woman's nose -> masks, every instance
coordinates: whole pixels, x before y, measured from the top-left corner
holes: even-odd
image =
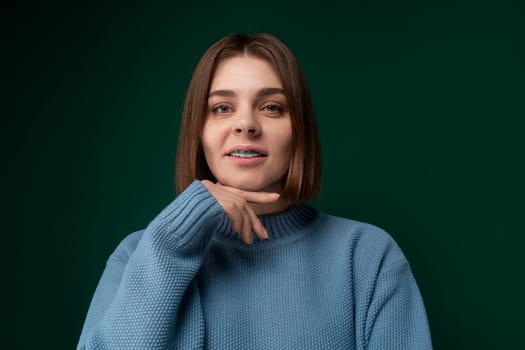
[[[235,122],[233,126],[233,132],[238,135],[244,134],[248,136],[256,136],[260,134],[261,129],[259,124],[256,118],[252,113],[247,112],[239,116]]]

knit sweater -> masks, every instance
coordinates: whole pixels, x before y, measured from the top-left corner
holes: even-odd
[[[253,245],[246,245],[232,229],[230,221],[214,198],[199,181],[195,181],[160,213],[145,229],[127,236],[110,257],[91,303],[77,349],[374,349],[431,349],[431,341],[423,302],[408,263],[400,249],[388,234],[372,225],[328,215],[306,205],[296,205],[279,214],[259,216],[269,235],[267,240],[254,239]]]

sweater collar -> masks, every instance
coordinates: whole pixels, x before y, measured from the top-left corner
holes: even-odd
[[[268,232],[269,236],[268,240],[262,240],[254,236],[254,241],[252,246],[264,245],[293,240],[300,238],[313,229],[314,224],[320,213],[317,209],[304,204],[290,206],[287,210],[279,213],[259,216],[262,224]],[[225,220],[223,224],[218,230],[219,234],[215,236],[217,240],[225,242],[230,241],[236,241],[235,245],[239,243],[243,244],[240,234],[232,230],[229,220]]]

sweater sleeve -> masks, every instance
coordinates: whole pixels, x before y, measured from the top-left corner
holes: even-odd
[[[214,230],[227,223],[227,219],[218,203],[199,181],[195,181],[157,216],[147,227],[129,258],[118,249],[109,260],[92,300],[77,349],[128,349],[132,348],[165,349],[181,341],[175,337],[179,313],[182,308],[194,308],[194,305],[182,305],[196,297],[195,288],[193,281],[202,263],[205,251]]]
[[[394,349],[414,349],[423,350],[432,349],[430,334],[425,309],[421,295],[407,261],[404,257],[398,261],[379,273],[367,317],[368,349],[379,349],[383,350]]]

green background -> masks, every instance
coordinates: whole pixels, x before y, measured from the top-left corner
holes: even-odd
[[[91,298],[107,258],[123,236],[144,227],[174,196],[174,159],[183,98],[195,64],[209,45],[230,32],[271,32],[290,47],[302,65],[311,89],[320,127],[324,172],[323,194],[312,204],[329,213],[373,223],[387,230],[399,243],[409,260],[424,297],[435,349],[508,349],[523,346],[524,286],[523,239],[524,185],[525,11],[520,2],[434,1],[260,2],[238,1],[234,3],[195,0],[187,3],[163,2],[44,2],[13,5],[3,9],[4,55],[3,151],[7,151],[4,187],[6,276],[13,281],[8,307],[14,314],[10,335],[20,348],[70,349],[75,346]]]

